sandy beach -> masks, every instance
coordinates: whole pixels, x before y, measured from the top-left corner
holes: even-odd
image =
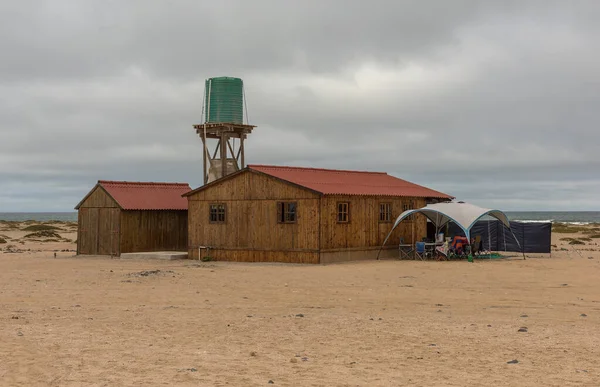
[[[23,229],[40,223],[0,223],[0,386],[100,386],[119,385],[262,386],[600,386],[600,240],[590,226],[553,232],[553,255],[474,262],[371,261],[329,265],[240,264],[217,262],[129,260],[106,257],[74,257],[76,230],[68,223],[45,224],[56,227],[53,234],[28,235],[37,232]],[[570,244],[574,238],[583,244]]]

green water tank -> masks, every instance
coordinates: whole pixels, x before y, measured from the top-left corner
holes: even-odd
[[[243,124],[243,82],[241,78],[227,77],[217,77],[207,79],[205,83],[205,105],[204,107],[206,123],[230,123]]]

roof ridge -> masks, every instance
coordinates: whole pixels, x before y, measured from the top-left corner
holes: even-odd
[[[332,169],[320,168],[308,167],[286,166],[269,165],[259,164],[248,164],[247,167],[251,169],[254,168],[265,168],[288,169],[300,170],[313,171],[335,172],[346,173],[354,173],[371,174],[388,175],[386,172],[370,171],[346,170],[342,169]]]
[[[388,184],[366,183],[351,183],[352,185],[359,186],[366,186],[373,187],[371,186],[384,187],[397,188],[400,186],[396,184]],[[326,184],[335,185],[339,184],[338,182],[334,181],[306,181],[307,183],[314,184]],[[426,187],[420,186],[417,184],[406,181],[405,180],[406,185],[415,186],[420,188],[431,189]],[[302,180],[298,180],[299,182],[303,182]]]
[[[161,186],[159,185],[168,186],[184,186],[189,187],[189,183],[167,182],[147,182],[125,181],[103,180],[98,180],[98,184],[105,184],[128,185],[146,185]]]

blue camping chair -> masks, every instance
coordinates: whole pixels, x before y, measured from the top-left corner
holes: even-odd
[[[415,252],[415,256],[422,260],[426,259],[427,252],[426,251],[425,246],[425,242],[416,242],[415,247],[416,247]]]

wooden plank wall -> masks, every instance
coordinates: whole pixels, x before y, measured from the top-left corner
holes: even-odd
[[[79,254],[97,254],[97,243],[98,221],[99,208],[90,208],[86,207],[79,209],[78,238]]]
[[[97,186],[93,191],[81,205],[80,208],[119,208],[118,204],[110,197],[102,187]]]
[[[211,259],[219,261],[250,262],[279,262],[292,263],[315,264],[319,264],[319,255],[318,251],[310,252],[278,251],[250,250],[217,249],[210,252]],[[196,260],[198,256],[198,250],[196,249],[194,253],[194,257],[189,257]]]
[[[425,199],[416,198],[375,197],[355,196],[325,196],[321,201],[321,251],[334,251],[344,249],[356,249],[362,247],[374,247],[381,246],[385,238],[393,226],[393,222],[403,211],[403,205],[412,201],[414,208],[425,207]],[[426,236],[426,220],[424,216],[418,214],[413,221],[404,221],[396,228],[386,245],[398,245],[401,237],[410,244],[414,236],[415,242]],[[350,202],[350,221],[346,223],[337,223],[337,202]],[[379,223],[379,203],[392,203],[392,222],[386,223]]]
[[[116,208],[100,208],[98,211],[98,221],[97,244],[97,254],[102,255],[112,255],[119,256],[119,219],[120,209]]]
[[[198,259],[198,246],[209,246],[214,249],[211,254],[213,259],[230,260],[246,262],[277,262],[318,263],[319,194],[253,171],[247,171],[212,186],[189,197],[189,258]],[[297,205],[297,222],[292,224],[278,224],[277,219],[277,201],[295,201]],[[209,222],[209,206],[215,203],[224,203],[227,207],[227,221],[223,224],[214,224]]]
[[[78,208],[78,219],[77,224],[78,222],[77,234],[76,245],[77,243],[76,249],[76,253],[77,255],[81,254],[82,249],[81,248],[82,240],[85,236],[86,233],[82,230],[83,217],[82,210]]]
[[[91,193],[81,205],[78,212],[78,235],[77,240],[78,250],[78,254],[99,255],[119,255],[118,244],[119,214],[120,210],[117,204],[106,192],[103,188],[96,186]],[[117,233],[113,233],[116,229]]]
[[[188,218],[187,211],[178,211],[159,210],[155,211],[121,211],[120,224],[120,253],[139,252],[166,251],[185,251],[187,248],[187,226]]]

